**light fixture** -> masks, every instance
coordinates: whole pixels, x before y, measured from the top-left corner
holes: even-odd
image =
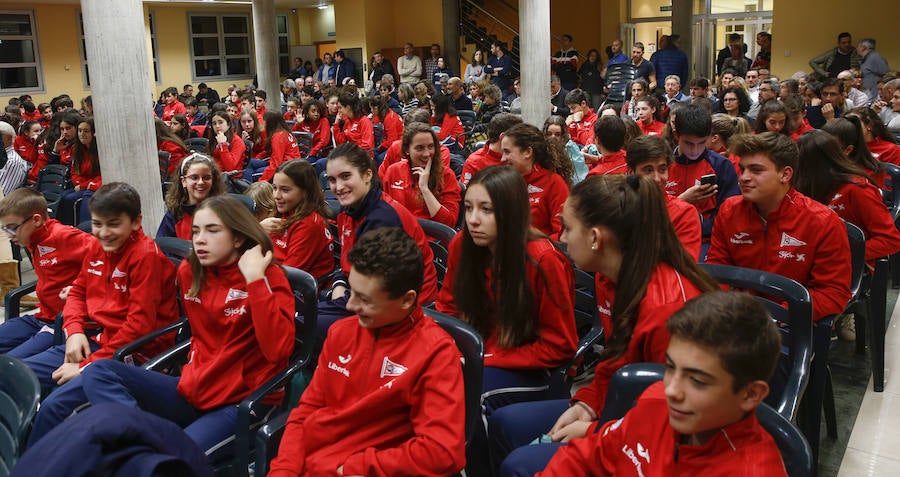
[[[327,9],[328,7],[324,0],[323,0],[319,2],[317,6],[317,9],[322,10]]]

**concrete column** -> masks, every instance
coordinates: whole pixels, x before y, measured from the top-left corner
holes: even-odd
[[[519,0],[520,65],[522,96],[522,115],[524,122],[540,127],[550,113],[550,44],[551,40],[550,27],[550,2],[545,0]]]
[[[274,0],[253,0],[252,8],[253,26],[255,49],[255,61],[259,87],[267,92],[267,109],[275,111],[281,111],[280,92],[280,78],[278,64],[278,48],[275,24],[275,17]]]
[[[101,169],[104,183],[119,181],[130,183],[141,194],[144,231],[150,235],[154,235],[164,213],[152,108],[151,84],[144,23],[144,12],[141,0],[81,0],[88,63],[91,73],[91,88]]]
[[[689,89],[689,80],[695,76],[695,68],[693,56],[693,0],[672,0],[672,33],[680,35],[680,48],[687,56],[689,68],[689,78],[682,78],[682,89],[686,91]],[[657,78],[657,82],[660,86],[664,86],[665,78]]]
[[[459,21],[460,13],[458,0],[442,0],[443,16],[443,39],[442,52],[446,62],[450,67],[456,76],[460,77],[464,76],[460,70],[461,63],[459,53],[460,34],[459,29]]]

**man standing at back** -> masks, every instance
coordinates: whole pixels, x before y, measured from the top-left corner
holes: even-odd
[[[427,80],[431,80],[433,78],[435,70],[437,69],[437,61],[441,54],[441,46],[435,43],[431,45],[430,50],[430,57],[425,60],[424,65],[424,74],[423,78]]]
[[[567,33],[562,36],[562,47],[551,59],[551,68],[559,77],[563,88],[570,91],[578,87],[577,65],[578,61],[578,51],[572,47],[573,37]]]
[[[484,69],[485,72],[490,78],[491,83],[497,86],[501,91],[503,99],[506,99],[509,94],[510,78],[512,74],[511,59],[505,53],[503,45],[498,41],[491,42],[490,50],[491,54]]]
[[[860,41],[856,48],[857,53],[860,57],[860,68],[863,74],[863,89],[871,100],[878,98],[878,89],[877,85],[882,76],[889,70],[888,63],[884,57],[875,51],[875,40],[871,38],[867,38]]]
[[[838,35],[838,42],[836,47],[810,60],[809,64],[815,72],[821,75],[835,78],[842,71],[860,66],[860,57],[853,45],[851,34],[847,32],[843,32]]]
[[[679,84],[685,84],[689,79],[689,72],[687,56],[680,48],[680,35],[674,34],[668,37],[668,41],[665,47],[654,54],[651,58],[651,62],[655,68],[657,78],[666,78],[671,75],[675,75],[679,77]]]
[[[404,55],[397,59],[397,71],[399,75],[401,84],[409,83],[413,84],[421,80],[423,72],[423,67],[421,59],[414,54],[414,48],[412,43],[406,43],[403,48]]]

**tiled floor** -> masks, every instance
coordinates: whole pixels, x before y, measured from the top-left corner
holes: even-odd
[[[870,379],[858,413],[837,476],[842,477],[873,476],[900,476],[900,433],[897,428],[900,423],[900,380],[893,371],[900,368],[900,307],[895,306],[886,336],[886,348],[885,353],[886,373],[885,391],[881,393],[874,393]]]

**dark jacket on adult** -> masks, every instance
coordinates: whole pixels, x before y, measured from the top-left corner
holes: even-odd
[[[673,45],[669,45],[668,47],[657,52],[652,56],[651,61],[656,70],[657,82],[664,84],[666,77],[670,75],[677,75],[680,79],[680,83],[683,85],[687,84],[689,77],[688,61],[685,53]]]

